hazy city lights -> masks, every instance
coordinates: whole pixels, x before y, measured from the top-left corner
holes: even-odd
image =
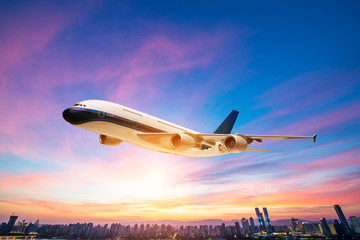
[[[234,224],[227,224],[223,223],[213,224],[189,225],[174,225],[162,223],[156,223],[152,224],[146,223],[137,223],[132,225],[119,223],[105,224],[82,223],[60,224],[43,224],[39,225],[39,219],[34,223],[28,223],[24,221],[15,223],[19,216],[12,215],[7,223],[1,223],[0,233],[5,236],[33,236],[41,238],[81,238],[85,239],[102,238],[129,238],[133,239],[152,238],[167,239],[171,238],[182,239],[189,239],[196,238],[200,239],[219,238],[231,239],[254,238],[261,236],[270,238],[275,237],[325,237],[334,238],[360,237],[360,231],[359,218],[352,216],[349,219],[351,224],[351,228],[346,218],[339,205],[333,205],[339,219],[329,220],[323,218],[315,222],[291,218],[291,224],[272,224],[269,215],[268,210],[265,206],[262,213],[259,208],[255,208],[255,212],[257,217],[257,224],[256,226],[251,216],[250,221],[243,217],[240,221],[234,221]]]

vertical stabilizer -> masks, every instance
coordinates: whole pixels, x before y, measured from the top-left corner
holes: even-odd
[[[214,132],[214,134],[230,134],[231,132],[238,115],[239,112],[235,110],[232,110],[228,115],[218,127]]]

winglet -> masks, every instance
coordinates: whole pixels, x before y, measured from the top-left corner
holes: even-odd
[[[312,138],[313,138],[314,144],[316,142],[317,134],[314,134]]]
[[[232,110],[229,114],[218,127],[214,132],[214,134],[230,134],[236,120],[239,112],[235,110]]]

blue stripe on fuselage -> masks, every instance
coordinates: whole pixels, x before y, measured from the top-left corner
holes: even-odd
[[[78,120],[79,121],[77,121],[71,124],[75,125],[79,125],[90,122],[96,121],[100,121],[107,122],[115,124],[135,130],[143,132],[166,132],[164,131],[138,122],[125,118],[112,114],[102,111],[92,109],[84,108],[72,107],[71,109],[77,111],[74,114]]]

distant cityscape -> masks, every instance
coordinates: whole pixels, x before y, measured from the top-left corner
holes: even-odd
[[[248,219],[244,218],[232,225],[225,225],[225,223],[218,225],[178,226],[173,226],[169,224],[144,224],[124,225],[120,223],[115,223],[102,225],[90,223],[52,224],[40,224],[39,219],[34,222],[27,223],[25,220],[17,222],[18,216],[12,215],[7,223],[3,222],[0,226],[0,239],[30,238],[53,238],[76,239],[102,239],[106,238],[117,239],[245,239],[257,239],[261,238],[278,239],[296,239],[311,238],[334,239],[360,239],[360,226],[358,218],[354,216],[350,216],[348,222],[339,205],[333,205],[338,218],[332,221],[328,221],[324,218],[320,218],[319,222],[298,221],[300,219],[291,218],[291,224],[273,225],[266,207],[262,208],[262,213],[259,208],[255,208],[257,226],[252,216]]]

